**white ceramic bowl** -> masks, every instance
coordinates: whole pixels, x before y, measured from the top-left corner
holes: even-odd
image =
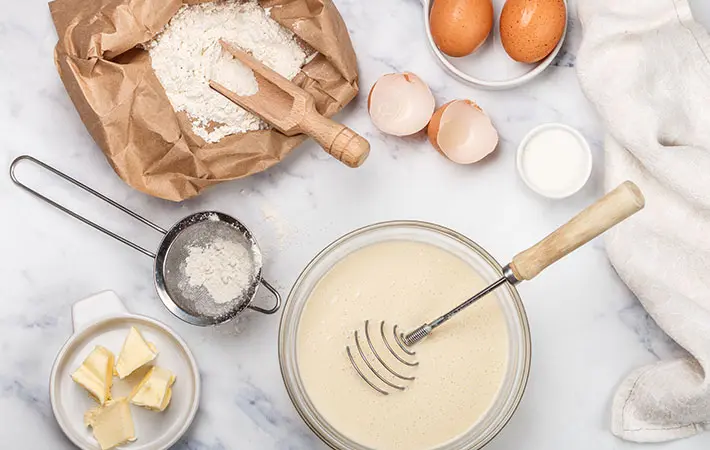
[[[50,377],[50,399],[54,415],[60,427],[69,439],[81,450],[101,450],[90,429],[83,422],[84,413],[98,404],[89,397],[87,392],[71,379],[71,373],[77,368],[96,345],[102,345],[113,351],[116,357],[131,326],[136,326],[148,341],[154,343],[159,353],[155,363],[172,371],[176,376],[171,402],[165,411],[157,412],[131,405],[131,409],[137,440],[120,448],[129,448],[133,450],[165,450],[173,446],[188,429],[197,412],[200,396],[200,378],[196,362],[185,342],[170,328],[150,318],[129,313],[116,294],[110,291],[105,291],[75,303],[72,308],[72,320],[74,332],[57,355]],[[114,379],[113,398],[127,395],[130,390],[128,383],[130,376],[125,380]]]
[[[494,23],[490,35],[480,48],[473,53],[464,57],[455,58],[447,56],[440,51],[433,40],[429,20],[431,8],[434,0],[420,0],[423,7],[424,24],[429,45],[435,57],[443,68],[460,80],[475,87],[491,90],[499,90],[513,88],[528,82],[537,77],[550,66],[560,51],[566,38],[569,7],[565,0],[566,12],[565,28],[559,42],[550,54],[538,63],[528,64],[517,62],[508,56],[503,47],[500,38],[499,19],[505,0],[493,0],[494,14]]]
[[[518,146],[516,158],[516,163],[518,174],[530,189],[542,196],[553,199],[560,199],[568,197],[579,191],[587,182],[591,175],[593,162],[591,150],[587,141],[579,131],[565,124],[559,123],[547,123],[538,126],[529,131]],[[531,182],[526,172],[523,161],[523,155],[530,140],[541,132],[553,129],[564,130],[572,135],[576,138],[585,154],[585,165],[583,175],[572,185],[566,190],[554,193],[545,191],[538,186]]]

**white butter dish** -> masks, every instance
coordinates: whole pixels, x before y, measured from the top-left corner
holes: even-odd
[[[84,389],[71,379],[71,373],[77,368],[96,345],[101,345],[118,354],[131,327],[135,326],[158,349],[159,353],[155,363],[170,369],[176,376],[171,402],[164,412],[156,412],[133,406],[131,408],[137,440],[117,448],[135,450],[160,450],[167,449],[174,445],[187,430],[195,417],[200,400],[200,378],[196,362],[185,342],[172,330],[163,324],[150,318],[129,313],[117,295],[111,291],[105,291],[75,303],[72,308],[73,333],[58,354],[51,372],[50,381],[50,398],[54,415],[60,427],[69,439],[81,450],[100,450],[99,446],[92,434],[92,430],[84,425],[84,413],[97,405]],[[140,369],[122,381],[114,377],[113,398],[128,396],[132,386],[138,383],[145,372]]]

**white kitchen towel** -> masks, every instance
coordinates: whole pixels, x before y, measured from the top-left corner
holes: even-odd
[[[710,421],[710,37],[705,29],[694,21],[686,0],[579,0],[579,12],[585,35],[577,59],[578,76],[584,92],[597,109],[607,129],[605,148],[606,186],[610,188],[627,179],[637,183],[647,197],[646,209],[608,234],[606,248],[613,266],[659,326],[688,353],[683,358],[663,361],[635,370],[624,379],[614,396],[612,410],[612,432],[623,439],[641,442],[657,442],[690,436],[704,430]]]

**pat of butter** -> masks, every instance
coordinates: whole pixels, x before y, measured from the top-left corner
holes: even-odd
[[[128,442],[135,440],[135,432],[132,418],[127,398],[123,398],[107,402],[104,406],[100,406],[90,410],[85,414],[84,419],[86,426],[90,426],[96,439],[103,450],[107,450]]]
[[[155,366],[150,369],[143,379],[133,390],[130,397],[130,402],[136,405],[159,411],[163,411],[168,405],[170,401],[172,393],[172,385],[174,384],[176,377],[170,370]]]
[[[131,327],[128,335],[125,340],[116,364],[116,372],[120,379],[122,379],[129,375],[137,369],[156,358],[157,352],[153,344],[147,343],[137,328]]]
[[[73,380],[84,388],[97,400],[99,404],[104,405],[111,397],[110,393],[113,379],[113,374],[114,354],[107,349],[101,346],[96,346],[80,366],[71,376]]]

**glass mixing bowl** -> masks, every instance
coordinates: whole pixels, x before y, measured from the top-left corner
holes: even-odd
[[[430,223],[411,221],[398,221],[374,224],[354,231],[335,241],[318,254],[305,268],[291,290],[281,319],[279,341],[279,356],[282,375],[289,395],[299,414],[315,434],[330,447],[341,450],[370,450],[337,431],[317,410],[309,398],[300,376],[298,363],[297,336],[301,314],[312,291],[323,276],[338,262],[349,254],[362,248],[379,242],[397,240],[416,241],[431,244],[452,253],[468,263],[488,282],[493,282],[502,276],[502,266],[476,243],[455,231]],[[495,298],[505,313],[509,338],[509,354],[507,371],[500,390],[490,409],[474,423],[466,433],[436,448],[436,450],[469,450],[482,448],[505,426],[516,409],[524,392],[530,368],[531,346],[529,327],[523,305],[516,289],[508,284],[495,290]],[[491,296],[482,301],[492,301]]]

